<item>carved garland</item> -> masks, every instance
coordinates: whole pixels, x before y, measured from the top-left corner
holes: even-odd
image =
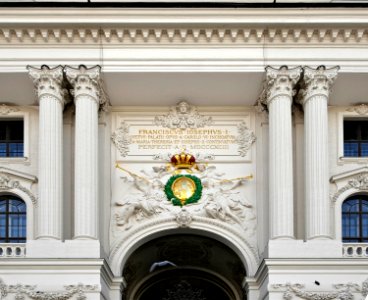
[[[337,191],[333,196],[332,199],[335,203],[340,196],[340,195],[346,191],[352,189],[356,189],[362,191],[368,191],[368,172],[364,172],[355,177],[348,181],[348,183]]]
[[[292,299],[296,296],[302,299],[309,300],[333,300],[337,299],[342,300],[353,300],[354,296],[352,290],[359,292],[365,297],[368,293],[368,278],[363,282],[361,287],[357,284],[353,283],[339,284],[334,284],[333,287],[337,290],[330,292],[310,292],[303,290],[304,285],[299,283],[293,284],[289,283],[283,284],[273,284],[272,287],[277,290],[280,289],[284,291],[283,295],[283,299],[288,300]]]
[[[37,199],[30,190],[20,184],[19,181],[11,180],[10,177],[6,176],[4,173],[0,173],[0,191],[8,191],[10,190],[17,189],[23,192],[29,196],[33,204],[36,205],[37,203]]]
[[[112,133],[111,138],[112,142],[113,142],[120,153],[121,156],[124,157],[128,154],[129,150],[130,138],[128,135],[129,130],[129,126],[125,122],[121,122],[120,125],[114,133]]]
[[[20,111],[19,110],[19,109],[15,107],[9,106],[5,104],[1,104],[0,107],[0,115],[4,116],[12,113]]]
[[[256,137],[254,133],[249,129],[244,121],[238,125],[238,132],[239,134],[236,140],[238,141],[239,147],[238,152],[241,157],[245,157],[247,154],[252,145],[256,140]]]
[[[80,283],[76,285],[65,285],[65,291],[54,291],[48,292],[35,290],[36,286],[18,284],[14,285],[6,285],[0,277],[0,299],[4,299],[7,295],[11,293],[15,293],[15,299],[22,300],[26,297],[36,300],[66,300],[72,298],[75,294],[77,300],[83,300],[87,299],[85,292],[97,290],[98,285],[85,285]]]
[[[354,112],[360,115],[364,115],[368,114],[368,105],[366,104],[359,104],[361,105],[357,105],[353,107],[348,108],[347,111],[350,112]]]

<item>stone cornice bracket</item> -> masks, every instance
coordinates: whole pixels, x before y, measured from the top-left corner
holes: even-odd
[[[81,64],[78,68],[74,68],[69,66],[65,66],[64,70],[66,77],[69,82],[73,87],[72,94],[74,98],[76,102],[80,96],[87,97],[95,101],[100,107],[104,107],[108,104],[108,100],[107,95],[104,90],[101,77],[101,68],[99,65],[89,68]]]
[[[36,68],[31,66],[27,66],[30,78],[31,78],[36,89],[36,93],[39,102],[43,97],[49,97],[58,100],[63,107],[66,102],[67,91],[62,88],[63,84],[63,67],[59,66],[50,69],[47,65],[44,65],[40,68]]]
[[[293,96],[294,96],[296,92],[294,88],[296,84],[299,80],[301,76],[302,71],[302,67],[299,66],[290,70],[287,66],[281,66],[278,70],[268,65],[265,70],[266,70],[266,97],[263,98],[263,102],[268,106],[273,100],[281,96],[288,97],[291,101]]]
[[[300,97],[297,101],[304,105],[310,98],[317,96],[324,96],[328,100],[329,95],[333,84],[337,76],[340,67],[336,66],[328,69],[324,66],[318,66],[315,70],[305,65],[304,70],[304,75],[303,82],[304,80],[303,88],[300,93]]]

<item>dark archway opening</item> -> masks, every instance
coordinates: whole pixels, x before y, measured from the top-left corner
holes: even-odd
[[[124,292],[123,300],[172,300],[176,299],[189,300],[242,300],[246,298],[242,289],[242,282],[246,274],[243,264],[235,252],[226,245],[216,240],[207,237],[189,234],[178,234],[161,237],[147,242],[134,251],[128,259],[123,272],[123,276],[127,282],[127,286]]]

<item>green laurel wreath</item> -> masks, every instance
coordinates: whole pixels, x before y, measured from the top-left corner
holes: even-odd
[[[170,177],[165,186],[164,191],[167,197],[168,201],[170,201],[176,206],[181,206],[189,204],[198,202],[202,195],[202,185],[201,181],[198,177],[190,175],[184,175],[178,174],[180,175],[175,175]],[[186,200],[184,204],[181,203],[180,199],[175,196],[172,190],[172,185],[176,179],[177,179],[181,177],[186,177],[191,179],[194,181],[196,188],[194,193],[191,197]]]

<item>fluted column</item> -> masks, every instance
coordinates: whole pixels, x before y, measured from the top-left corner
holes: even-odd
[[[56,239],[58,240],[62,238],[62,216],[63,184],[62,164],[63,134],[63,120],[64,92],[62,88],[63,70],[61,66],[51,69],[47,66],[43,66],[39,69],[28,66],[29,74],[33,81],[36,88],[39,104],[39,165],[39,177],[38,192],[39,196],[38,205],[37,232],[36,239]]]
[[[98,235],[98,137],[98,111],[101,103],[100,90],[100,67],[98,66],[88,69],[82,65],[77,69],[66,66],[65,70],[67,78],[72,85],[76,109],[75,132],[75,181],[74,204],[74,239],[97,239]]]
[[[304,77],[305,89],[302,93],[302,102],[304,109],[305,155],[305,191],[306,213],[306,225],[307,239],[320,239],[331,238],[330,227],[329,181],[329,173],[328,162],[329,158],[328,151],[328,110],[327,112],[329,93],[330,89],[337,75],[338,67],[326,70],[325,66],[320,66],[315,70],[308,67],[304,67]]]
[[[266,68],[267,84],[267,98],[265,101],[268,107],[269,113],[269,191],[270,213],[270,239],[294,238],[293,197],[293,164],[292,131],[291,108],[295,83],[300,79],[301,68],[288,69],[285,65],[278,70],[268,67]]]

